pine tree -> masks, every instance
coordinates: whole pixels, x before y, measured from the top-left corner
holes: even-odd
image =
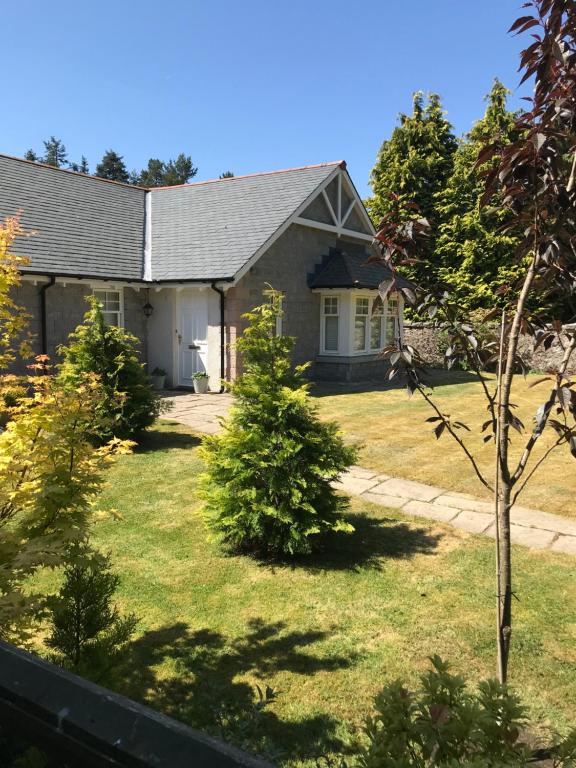
[[[166,163],[156,158],[150,159],[146,168],[142,170],[140,174],[132,176],[133,182],[146,187],[152,187],[171,186],[185,184],[196,175],[198,169],[193,166],[192,158],[181,153],[175,160],[171,159]]]
[[[290,357],[295,338],[276,335],[276,321],[280,312],[280,294],[271,290],[270,300],[246,315],[249,326],[237,343],[245,371],[231,386],[236,401],[221,435],[205,437],[202,452],[208,466],[202,484],[207,523],[229,548],[269,556],[307,554],[314,548],[321,534],[334,531],[349,532],[353,528],[339,516],[348,503],[345,498],[337,494],[331,484],[356,458],[356,450],[345,445],[335,423],[320,421],[315,407],[310,401],[302,374],[306,366],[292,367]]]
[[[451,126],[446,118],[438,95],[431,93],[425,106],[422,92],[415,92],[413,99],[413,111],[411,115],[400,114],[400,125],[395,128],[390,139],[383,142],[371,175],[372,197],[365,202],[375,223],[392,210],[399,210],[401,215],[406,215],[413,204],[417,205],[421,215],[430,221],[431,226],[427,256],[428,266],[433,268],[434,246],[436,231],[435,223],[437,218],[435,196],[445,185],[452,172],[454,154],[458,145]],[[403,270],[409,278],[418,279],[424,267],[411,267]]]
[[[163,186],[164,175],[165,171],[165,166],[164,162],[156,158],[149,159],[147,167],[140,172],[137,183],[146,187],[156,187]]]
[[[223,179],[232,178],[234,177],[234,173],[230,171],[226,171],[221,174],[220,173],[219,179]]]
[[[515,115],[506,108],[508,91],[497,79],[487,99],[488,104],[484,117],[478,121],[460,144],[454,158],[454,168],[445,188],[436,194],[435,203],[439,224],[439,235],[436,242],[436,259],[440,265],[439,276],[453,287],[459,305],[468,310],[493,307],[495,295],[519,275],[520,266],[515,263],[514,253],[519,240],[513,233],[500,231],[510,217],[510,213],[496,200],[493,205],[480,208],[480,200],[486,187],[482,174],[487,166],[476,167],[479,151],[489,138],[496,137],[504,145],[518,138],[514,125]]]
[[[28,149],[24,156],[24,159],[33,162],[38,162],[40,159],[36,153],[31,149]]]
[[[69,166],[70,170],[88,175],[89,173],[89,167],[87,159],[84,155],[82,155],[80,163],[70,163]]]
[[[57,167],[67,166],[68,162],[66,148],[61,140],[51,136],[48,140],[43,142],[45,149],[45,153],[42,159],[43,163]]]
[[[187,182],[196,175],[198,169],[193,164],[191,157],[180,153],[175,160],[170,159],[165,166],[163,182],[162,186],[170,186],[189,183]]]
[[[95,175],[102,178],[119,182],[126,183],[130,182],[130,177],[122,157],[112,149],[108,149],[104,154],[100,163],[96,166]]]

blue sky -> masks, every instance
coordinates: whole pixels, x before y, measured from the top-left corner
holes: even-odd
[[[400,111],[410,111],[413,90],[437,91],[458,134],[466,130],[483,111],[483,98],[496,76],[516,92],[518,55],[522,41],[505,34],[521,6],[521,0],[403,0],[243,0],[101,0],[97,2],[23,0],[2,4],[2,58],[4,101],[0,122],[0,152],[21,156],[29,147],[42,151],[42,140],[52,134],[62,138],[73,161],[85,153],[92,168],[110,146],[123,155],[130,170],[144,166],[150,156],[166,159],[184,150],[199,168],[197,179],[213,178],[229,169],[238,174],[345,159],[362,196],[368,193],[368,177],[381,141],[390,135]],[[510,104],[518,105],[519,93],[515,92]]]

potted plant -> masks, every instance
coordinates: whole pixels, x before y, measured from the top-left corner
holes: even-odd
[[[204,371],[197,371],[192,375],[193,385],[195,393],[202,394],[206,393],[208,391],[209,375]]]
[[[159,367],[155,367],[150,376],[152,386],[154,390],[162,390],[165,388],[166,376],[166,371]]]

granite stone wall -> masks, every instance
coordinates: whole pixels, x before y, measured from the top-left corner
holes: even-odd
[[[440,331],[425,324],[405,324],[405,342],[415,347],[424,358],[429,365],[438,366],[442,365],[444,358],[441,346]],[[535,371],[542,371],[557,368],[561,362],[563,351],[561,344],[555,340],[550,349],[546,350],[541,346],[535,349],[533,339],[528,336],[522,336],[520,342],[520,353],[531,369]],[[576,373],[576,358],[574,358],[568,370],[571,373]],[[567,326],[567,330],[572,329],[576,330],[576,326]],[[562,342],[566,342],[567,338],[564,334]]]
[[[92,293],[92,286],[74,283],[65,284],[57,283],[47,288],[45,293],[46,303],[46,319],[47,353],[53,361],[57,362],[59,358],[57,351],[58,347],[66,343],[69,335],[82,321],[87,309],[86,296]],[[41,353],[41,331],[40,294],[41,280],[36,284],[24,280],[21,285],[15,292],[14,299],[29,315],[28,329],[32,335],[32,347],[34,356]],[[146,319],[141,307],[145,302],[144,293],[127,287],[124,290],[124,324],[126,329],[138,337],[143,362],[146,358]],[[25,374],[27,361],[18,360],[12,371]]]

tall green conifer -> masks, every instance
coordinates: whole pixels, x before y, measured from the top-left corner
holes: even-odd
[[[439,221],[439,233],[435,247],[439,270],[438,276],[454,287],[459,304],[469,310],[492,307],[495,295],[518,276],[520,267],[514,263],[514,252],[519,239],[509,232],[502,233],[501,228],[511,214],[495,200],[493,205],[481,208],[479,204],[485,187],[482,175],[487,166],[477,167],[478,153],[488,137],[494,137],[504,145],[516,138],[514,130],[514,113],[506,109],[508,91],[497,79],[487,99],[488,104],[484,117],[477,122],[460,144],[455,156],[453,172],[444,189],[437,193],[434,201]]]

